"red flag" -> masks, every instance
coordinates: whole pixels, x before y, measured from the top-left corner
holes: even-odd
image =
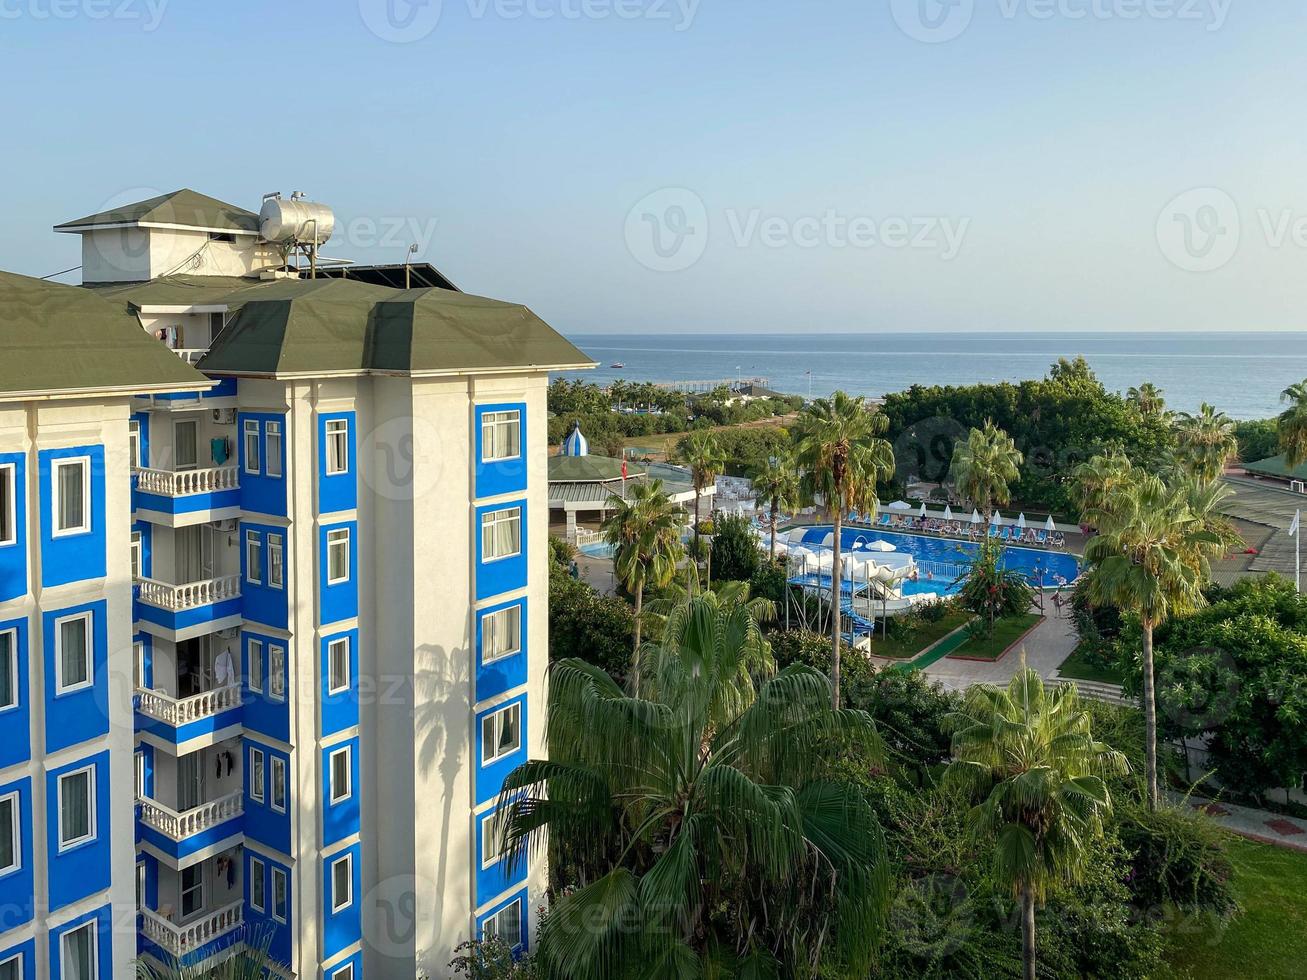
[[[627,463],[624,458],[622,461],[621,471],[622,479],[625,480],[628,474]]]

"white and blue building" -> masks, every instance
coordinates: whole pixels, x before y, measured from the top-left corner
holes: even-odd
[[[258,216],[187,190],[58,226],[82,237],[84,289],[3,277],[0,285],[0,717],[0,979],[133,977],[136,957],[205,963],[252,936],[268,936],[279,973],[292,978],[442,977],[457,944],[492,933],[527,949],[545,884],[539,864],[508,871],[488,830],[504,775],[543,747],[547,585],[546,389],[549,371],[591,366],[587,359],[527,309],[436,286],[396,288],[393,268],[355,267],[346,278],[293,274],[284,246],[263,236]],[[68,319],[80,344],[10,344],[12,322],[34,337],[61,339]]]

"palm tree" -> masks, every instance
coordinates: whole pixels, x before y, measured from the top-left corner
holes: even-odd
[[[1016,481],[1020,474],[1019,468],[1024,461],[1023,454],[1017,450],[1011,437],[991,421],[987,421],[983,429],[972,428],[966,440],[955,444],[950,470],[951,477],[959,492],[968,499],[987,516],[993,506],[1008,503],[1010,499],[1009,484]]]
[[[1163,416],[1165,412],[1165,403],[1162,391],[1150,382],[1145,382],[1137,387],[1131,387],[1127,393],[1126,400],[1131,405],[1143,416]]]
[[[673,620],[675,639],[659,648],[644,697],[626,696],[603,670],[576,659],[552,664],[546,732],[549,761],[530,761],[508,776],[501,796],[498,835],[510,869],[546,844],[560,850],[574,879],[555,902],[538,938],[537,961],[545,977],[573,980],[629,980],[636,977],[809,975],[824,958],[848,964],[850,976],[868,974],[879,935],[887,891],[883,839],[872,808],[855,786],[816,779],[819,758],[854,741],[879,749],[874,724],[864,712],[831,708],[829,680],[811,667],[795,665],[759,684],[751,667],[771,659],[746,615],[706,594],[695,597]]]
[[[1119,449],[1107,454],[1094,456],[1074,469],[1070,493],[1083,515],[1103,508],[1119,487],[1133,480],[1134,470],[1131,462]]]
[[[874,516],[878,503],[876,488],[878,480],[891,477],[894,470],[893,446],[879,436],[888,428],[888,419],[862,397],[852,397],[838,390],[831,398],[818,399],[804,408],[795,426],[797,451],[796,458],[801,471],[801,486],[809,499],[820,496],[834,520],[832,576],[832,683],[834,703],[838,708],[840,693],[840,599],[842,532],[845,514],[855,509]]]
[[[1234,432],[1234,421],[1204,401],[1197,414],[1179,412],[1175,425],[1177,461],[1185,471],[1203,483],[1213,483],[1223,472],[1228,461],[1238,451],[1238,442]]]
[[[1092,604],[1111,606],[1138,616],[1143,632],[1142,669],[1146,741],[1147,791],[1149,807],[1155,809],[1159,799],[1157,760],[1157,726],[1153,638],[1155,629],[1171,615],[1189,613],[1205,604],[1202,589],[1210,577],[1210,559],[1224,552],[1224,541],[1190,510],[1188,490],[1168,488],[1157,476],[1139,473],[1131,483],[1120,486],[1103,507],[1089,515],[1101,533],[1086,545],[1085,559],[1091,567],[1086,587]]]
[[[1089,714],[1084,711],[1074,687],[1062,687],[1049,694],[1036,671],[1024,667],[1004,689],[984,684],[970,688],[961,709],[947,718],[953,734],[954,761],[946,769],[945,780],[984,800],[970,810],[968,821],[973,832],[994,842],[994,870],[998,879],[1012,887],[1021,907],[1025,980],[1036,978],[1035,908],[1053,884],[1079,880],[1112,802],[1104,776],[1129,771],[1123,755],[1093,738]]]
[[[672,580],[684,555],[677,509],[664,490],[661,480],[636,483],[626,500],[616,495],[610,498],[611,513],[603,522],[601,530],[605,539],[613,548],[614,567],[617,578],[634,597],[634,632],[632,656],[632,681],[637,692],[639,687],[639,659],[644,591],[647,586],[664,587]]]
[[[680,452],[680,461],[690,469],[692,483],[695,491],[694,510],[694,536],[696,553],[698,552],[700,538],[699,515],[700,498],[707,487],[715,483],[716,478],[724,471],[725,459],[716,437],[710,432],[700,431],[688,436]]]
[[[778,514],[783,510],[790,510],[799,507],[801,490],[799,476],[792,453],[787,450],[779,450],[757,469],[753,477],[753,485],[757,505],[768,509],[770,517],[770,561],[775,561]]]
[[[136,964],[137,980],[260,980],[279,975],[269,969],[274,963],[269,952],[274,933],[270,928],[246,925],[231,953],[217,963],[208,962],[197,965],[183,965],[182,961],[175,958],[166,963],[137,959]]]
[[[1285,389],[1281,396],[1281,400],[1290,406],[1278,417],[1278,429],[1280,449],[1285,455],[1286,468],[1293,469],[1307,462],[1307,379]]]

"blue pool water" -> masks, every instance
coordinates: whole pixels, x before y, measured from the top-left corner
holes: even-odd
[[[856,546],[877,541],[884,541],[895,546],[896,552],[911,555],[918,565],[920,576],[918,580],[903,583],[903,593],[908,594],[936,593],[942,595],[956,592],[957,588],[953,583],[964,573],[979,549],[979,544],[953,539],[900,533],[854,527],[842,530],[842,551],[876,555]],[[1004,550],[1003,567],[1021,571],[1034,587],[1055,588],[1064,580],[1068,584],[1074,583],[1081,571],[1077,557],[1069,554],[1022,547],[1010,546]],[[804,547],[816,548],[833,529],[829,526],[815,526],[804,535]]]
[[[596,558],[611,558],[613,554],[613,546],[605,542],[583,545],[578,549],[580,553],[586,556]]]

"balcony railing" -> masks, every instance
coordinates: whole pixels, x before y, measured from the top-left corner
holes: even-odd
[[[241,689],[237,686],[228,686],[183,699],[175,699],[162,692],[137,688],[138,710],[147,715],[173,727],[178,727],[192,722],[210,718],[241,705]]]
[[[172,585],[144,577],[137,577],[140,601],[168,611],[179,612],[239,597],[240,593],[240,574],[233,574],[207,580],[179,585]]]
[[[242,925],[243,902],[238,901],[212,913],[199,917],[184,925],[176,925],[157,913],[147,909],[141,909],[142,923],[141,930],[145,937],[166,951],[178,957],[191,953],[233,931]]]
[[[189,364],[194,365],[208,353],[208,348],[191,349],[183,348],[171,348],[178,356]]]
[[[146,798],[137,799],[140,809],[140,822],[177,842],[179,842],[243,814],[243,791],[238,791],[229,795],[187,811],[180,813],[156,801]]]
[[[236,465],[213,468],[176,471],[148,468],[142,468],[135,471],[138,477],[137,488],[142,492],[164,496],[175,497],[239,489],[239,471]]]

